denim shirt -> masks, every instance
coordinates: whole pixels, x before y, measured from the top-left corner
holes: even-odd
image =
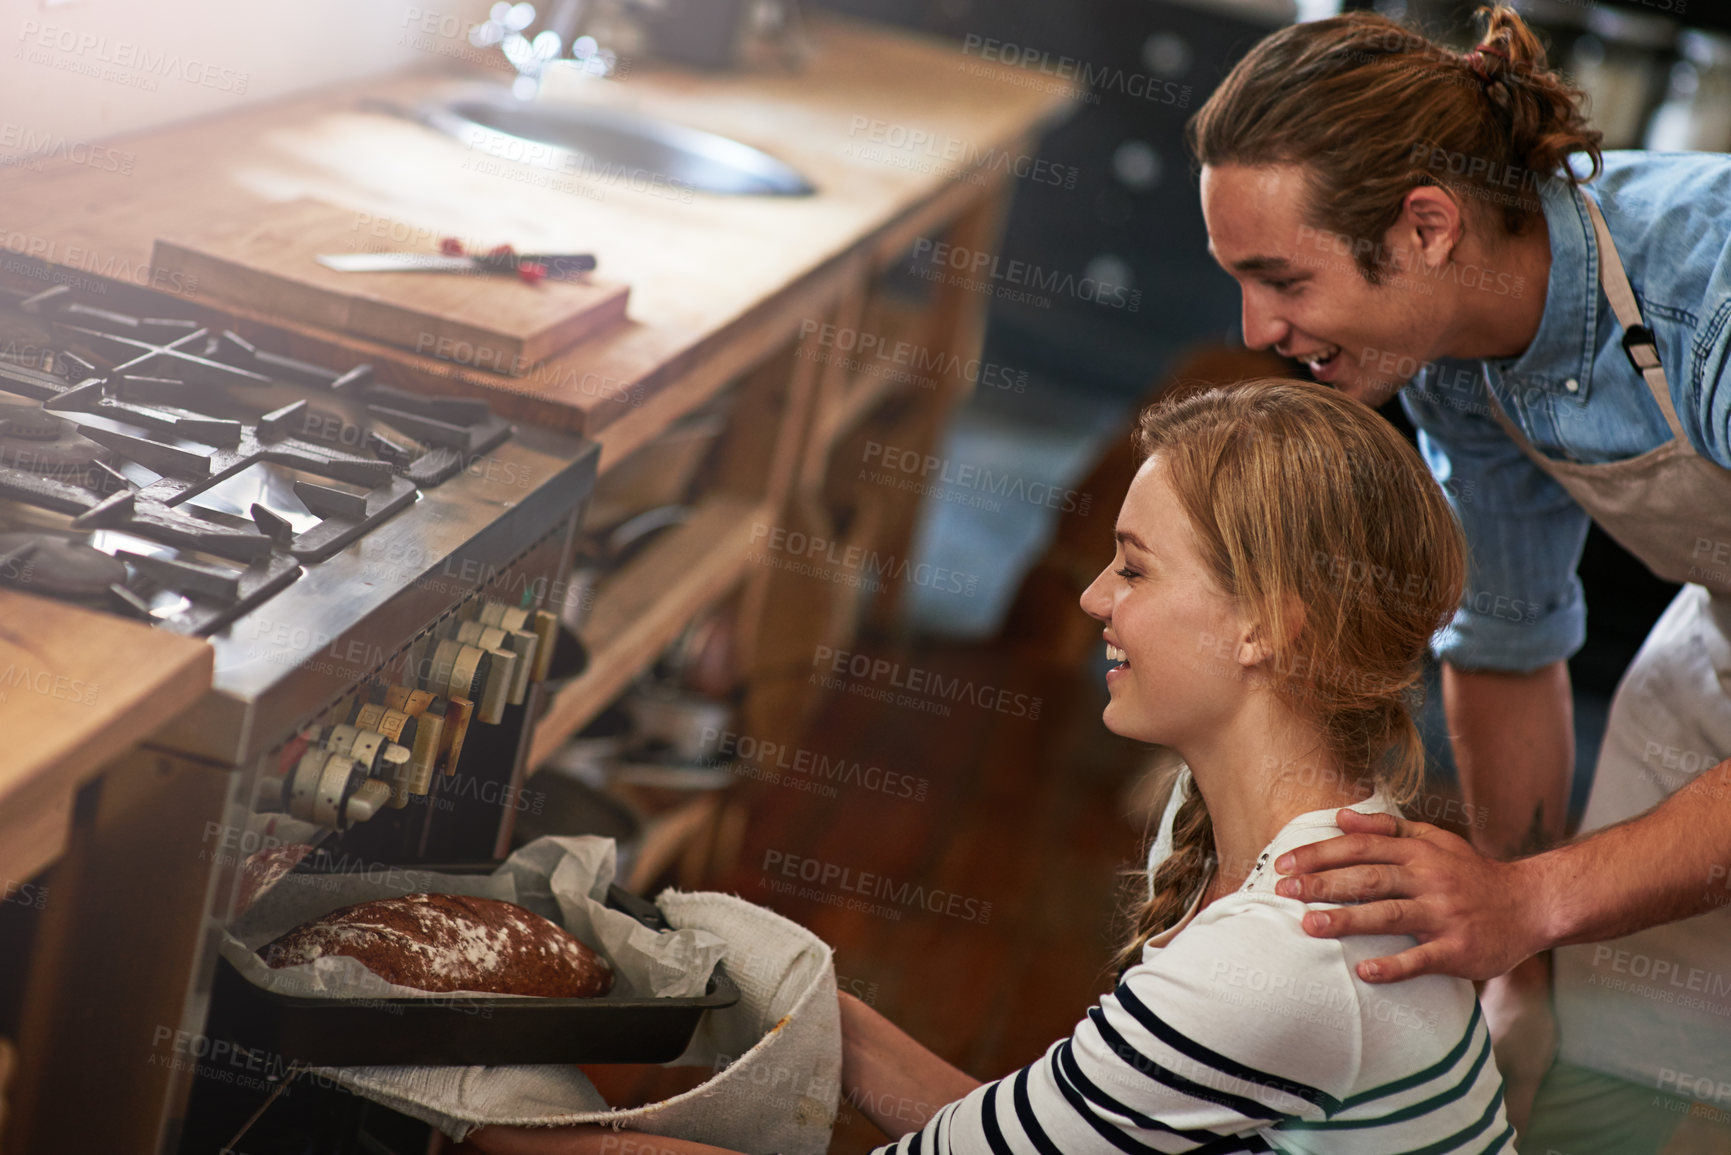
[[[1562,178],[1537,182],[1552,253],[1540,328],[1526,351],[1513,359],[1441,360],[1423,368],[1400,394],[1403,407],[1419,431],[1419,449],[1460,517],[1469,546],[1467,590],[1453,621],[1433,639],[1438,656],[1463,669],[1529,670],[1571,656],[1585,640],[1586,611],[1577,569],[1589,523],[1587,513],[1504,433],[1491,416],[1487,388],[1539,452],[1552,459],[1596,464],[1634,457],[1672,440],[1664,414],[1621,348],[1622,331],[1599,285],[1599,262],[1589,218],[1577,192]],[[1731,155],[1702,153],[1608,152],[1603,175],[1586,187],[1599,203],[1648,327],[1653,330],[1678,417],[1697,455],[1731,468],[1731,384],[1725,370],[1731,336]],[[1513,293],[1523,288],[1502,278],[1494,288]],[[1591,171],[1586,157],[1576,156],[1575,172]]]

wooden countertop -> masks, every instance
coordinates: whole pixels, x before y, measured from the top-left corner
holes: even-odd
[[[213,650],[201,640],[169,634],[110,615],[0,589],[0,733],[6,736],[0,748],[0,888],[28,880],[64,850],[75,792],[110,759],[137,744],[204,693],[211,685]]]
[[[594,251],[603,276],[630,284],[629,320],[556,356],[525,378],[512,379],[344,337],[341,349],[368,359],[394,359],[390,372],[444,392],[485,392],[507,415],[592,435],[693,374],[738,373],[820,315],[815,302],[866,262],[878,267],[1028,165],[1038,133],[1076,106],[1068,84],[966,55],[952,44],[826,16],[811,24],[817,49],[799,73],[699,74],[658,66],[635,66],[625,80],[577,84],[546,98],[602,102],[722,133],[763,149],[798,169],[820,191],[811,197],[730,197],[676,190],[647,181],[559,174],[486,156],[416,123],[362,106],[365,99],[406,104],[470,79],[428,72],[377,79],[137,134],[111,143],[133,160],[124,173],[65,159],[0,173],[9,247],[79,271],[146,284],[153,240],[197,223],[307,196],[356,213],[355,249],[397,247],[369,230],[377,217],[399,220],[437,235],[508,241],[524,251]],[[324,333],[287,326],[318,348]]]

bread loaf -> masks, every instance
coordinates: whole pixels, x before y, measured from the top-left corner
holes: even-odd
[[[351,956],[391,983],[434,992],[466,991],[549,997],[590,997],[607,993],[613,982],[612,966],[564,929],[515,904],[479,897],[422,893],[371,901],[335,911],[297,927],[260,949],[261,958],[273,968],[303,964],[328,955]]]

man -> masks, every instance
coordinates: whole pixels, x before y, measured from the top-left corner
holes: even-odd
[[[1494,10],[1481,46],[1462,56],[1365,13],[1286,28],[1255,46],[1190,124],[1212,252],[1242,288],[1245,343],[1307,361],[1317,377],[1374,406],[1399,392],[1429,464],[1452,498],[1471,547],[1468,597],[1438,641],[1445,705],[1467,802],[1489,817],[1477,847],[1422,823],[1342,815],[1345,837],[1303,848],[1278,863],[1291,897],[1371,900],[1307,917],[1311,934],[1413,933],[1419,946],[1360,967],[1364,980],[1387,983],[1433,970],[1481,980],[1515,1119],[1523,1119],[1550,1054],[1548,947],[1555,951],[1560,1060],[1548,1070],[1523,1150],[1657,1152],[1671,1137],[1689,1094],[1731,1085],[1731,833],[1731,380],[1731,158],[1700,154],[1611,154],[1602,158],[1575,91],[1545,68],[1542,47],[1510,9]],[[1585,614],[1575,569],[1590,516],[1660,575],[1686,584],[1627,671],[1614,702],[1583,826],[1592,836],[1536,854],[1561,836],[1573,748],[1567,658],[1584,640]]]

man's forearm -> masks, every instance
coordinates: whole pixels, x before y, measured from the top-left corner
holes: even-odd
[[[1566,663],[1559,661],[1527,673],[1463,670],[1445,662],[1442,671],[1443,699],[1469,822],[1469,839],[1481,852],[1500,859],[1534,853],[1557,843],[1564,835],[1569,784],[1572,778],[1574,754],[1570,685]]]
[[[1544,901],[1544,933],[1549,946],[1601,941],[1714,910],[1731,902],[1731,758],[1706,771],[1651,811],[1516,864]]]
[[[843,1036],[842,1102],[861,1111],[888,1136],[894,1139],[924,1126],[940,1107],[963,1097],[981,1083],[930,1051],[864,1003],[844,993],[840,996]]]

